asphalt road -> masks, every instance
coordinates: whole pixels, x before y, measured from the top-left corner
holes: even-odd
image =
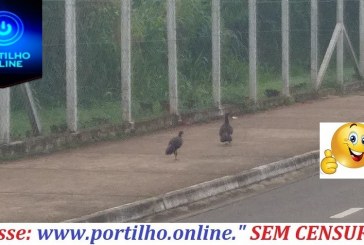
[[[249,197],[243,194],[234,198],[235,200],[226,204],[222,204],[202,210],[191,215],[175,219],[176,222],[235,222],[266,222],[270,223],[277,222],[297,222],[302,223],[315,222],[319,223],[323,222],[327,222],[331,223],[336,222],[344,223],[349,222],[364,222],[364,180],[320,180],[318,174],[314,174],[295,182],[284,185],[280,187],[258,192],[257,194]]]
[[[273,223],[344,223],[350,222],[361,223],[364,221],[364,180],[337,180],[319,179],[319,165],[293,172],[240,189],[225,193],[221,195],[184,206],[137,221],[140,222],[167,222],[190,223]]]

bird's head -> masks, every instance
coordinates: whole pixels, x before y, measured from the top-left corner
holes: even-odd
[[[181,137],[182,136],[184,132],[183,131],[179,131],[179,132],[178,136]]]

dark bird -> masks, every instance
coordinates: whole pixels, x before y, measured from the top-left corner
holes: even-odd
[[[220,127],[219,134],[220,138],[220,142],[226,142],[231,143],[232,139],[233,129],[231,125],[229,123],[229,113],[226,113],[225,116],[225,120],[224,124]]]
[[[276,97],[280,95],[280,92],[278,90],[274,89],[267,89],[265,90],[265,94],[268,98],[275,97]]]
[[[165,152],[167,156],[168,155],[171,155],[173,153],[175,155],[175,159],[177,159],[177,150],[182,146],[183,142],[182,135],[183,135],[183,131],[180,131],[177,137],[172,138],[169,142],[168,146]]]

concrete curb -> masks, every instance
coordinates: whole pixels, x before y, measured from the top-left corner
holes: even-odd
[[[247,171],[244,171],[236,175],[227,176],[202,183],[154,197],[112,208],[81,217],[65,221],[63,222],[72,223],[97,223],[128,222],[184,205],[191,203],[229,191],[256,183],[260,181],[309,166],[317,164],[319,160],[319,151],[313,151],[290,158],[260,166]]]

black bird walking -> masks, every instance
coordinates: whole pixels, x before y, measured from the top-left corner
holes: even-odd
[[[175,155],[175,159],[177,159],[177,150],[182,146],[183,142],[182,135],[183,135],[183,131],[180,131],[177,137],[172,138],[169,142],[168,146],[165,152],[167,156],[168,155],[171,155],[173,153]]]
[[[229,123],[229,113],[226,113],[225,116],[225,120],[224,124],[220,127],[219,133],[220,137],[220,142],[226,142],[231,143],[232,139],[233,129],[231,125]]]

